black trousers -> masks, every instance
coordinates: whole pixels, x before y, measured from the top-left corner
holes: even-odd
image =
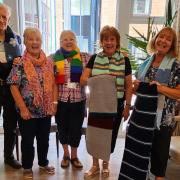
[[[72,147],[78,147],[79,145],[82,133],[81,132],[83,122],[85,113],[85,101],[77,102],[76,103],[64,102],[59,101],[58,104],[57,108],[57,112],[55,118],[57,124],[59,135],[59,139],[61,144],[67,144],[71,146]]]
[[[124,101],[122,99],[118,99],[118,106],[117,110],[118,114],[117,112],[117,117],[114,119],[113,124],[112,136],[111,147],[111,153],[113,153],[115,148],[117,138],[119,129],[121,123],[122,117],[122,113],[124,109]]]
[[[18,122],[20,131],[22,138],[21,142],[22,160],[22,166],[25,170],[26,169],[32,168],[33,164],[34,156],[35,152],[34,151],[34,140],[36,136],[37,145],[37,149],[38,161],[39,166],[44,166],[48,165],[49,162],[47,158],[48,151],[49,145],[49,137],[51,122],[51,117],[37,118],[26,120],[24,120],[19,116]]]
[[[5,84],[6,85],[0,85],[0,104],[1,110],[3,107],[3,119],[4,137],[4,157],[7,161],[8,160],[14,159],[13,150],[14,150],[15,140],[15,132],[17,125],[17,113],[15,108],[15,104],[12,96],[10,91],[10,87],[9,86]]]
[[[164,177],[166,172],[167,164],[169,156],[169,150],[170,146],[171,136],[173,132],[173,128],[165,126],[161,126],[160,129],[161,130],[155,130],[153,140],[151,154],[151,169],[150,169],[152,173],[156,176],[160,177]]]

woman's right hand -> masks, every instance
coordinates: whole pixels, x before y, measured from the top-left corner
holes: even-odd
[[[23,107],[25,108],[20,109],[20,116],[23,118],[21,119],[27,120],[31,119],[31,114],[27,107]]]
[[[136,80],[133,81],[133,93],[136,93],[137,88],[138,90],[139,84],[141,81],[136,79]]]
[[[21,60],[21,57],[16,57],[15,59],[14,57],[13,64],[13,65],[17,65],[20,64]]]

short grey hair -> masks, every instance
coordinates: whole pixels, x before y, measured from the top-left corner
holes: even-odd
[[[34,33],[39,35],[41,39],[42,42],[42,37],[41,33],[39,29],[34,27],[27,27],[24,31],[23,35],[24,39],[24,44],[26,44],[27,38],[28,38],[30,34]]]
[[[60,35],[60,43],[64,35],[69,34],[71,34],[74,38],[76,42],[76,36],[74,32],[70,30],[63,30]]]
[[[0,3],[0,8],[2,8],[6,9],[9,15],[10,18],[11,15],[11,8],[7,5],[3,3]]]

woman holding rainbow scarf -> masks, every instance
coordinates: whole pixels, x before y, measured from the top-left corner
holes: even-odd
[[[51,56],[54,61],[55,65],[55,77],[56,83],[58,87],[58,93],[57,112],[55,118],[57,125],[59,133],[59,138],[60,142],[63,146],[64,154],[63,158],[61,162],[61,168],[67,168],[71,161],[73,167],[81,169],[83,166],[79,160],[77,154],[77,149],[79,145],[81,137],[81,130],[85,114],[85,102],[86,96],[84,87],[81,87],[79,83],[81,74],[83,69],[87,63],[89,59],[88,53],[81,53],[77,46],[76,37],[72,31],[68,30],[64,30],[60,36],[60,48]],[[70,154],[68,145],[71,147],[71,154]]]

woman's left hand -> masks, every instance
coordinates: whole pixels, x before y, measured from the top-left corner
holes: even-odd
[[[57,104],[54,104],[53,102],[53,115],[52,113],[53,116],[56,115],[57,109]]]
[[[152,81],[151,80],[150,85],[156,84],[157,86],[162,85],[157,81]]]
[[[124,121],[126,121],[128,119],[130,112],[129,114],[130,110],[130,106],[129,105],[125,105],[122,115],[124,117]]]

